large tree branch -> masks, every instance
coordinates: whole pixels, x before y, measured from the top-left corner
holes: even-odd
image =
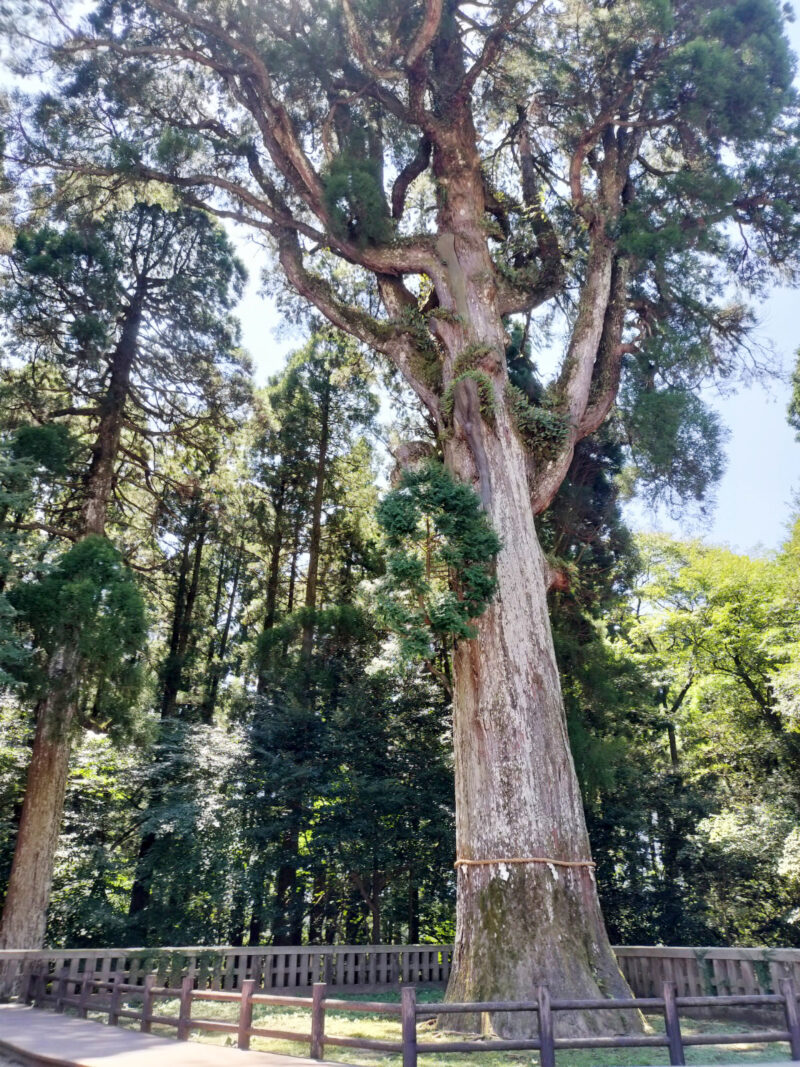
[[[537,473],[535,492],[532,497],[534,512],[538,515],[549,506],[567,474],[578,442],[601,425],[613,404],[618,387],[622,363],[621,336],[626,308],[625,299],[628,276],[627,262],[614,259],[613,250],[604,234],[590,252],[587,276],[576,322],[558,388],[564,401],[565,415],[568,421],[568,436],[559,454]],[[599,391],[591,406],[589,402],[593,386]]]
[[[440,27],[443,10],[443,0],[426,0],[426,14],[413,41],[406,54],[405,61],[408,68],[414,68],[423,58],[433,41]]]
[[[438,417],[438,400],[435,393],[414,375],[412,367],[417,350],[414,339],[400,323],[400,302],[396,291],[403,286],[398,280],[387,276],[379,276],[379,285],[389,314],[393,316],[393,322],[382,322],[360,309],[345,303],[337,297],[326,280],[307,270],[296,235],[291,231],[284,231],[279,238],[279,258],[287,277],[297,292],[320,310],[333,324],[379,352],[388,356],[401,372],[417,395],[434,417]]]
[[[611,289],[598,356],[594,368],[590,399],[578,428],[578,440],[596,431],[601,426],[613,406],[618,392],[624,356],[632,348],[621,342],[627,308],[627,290],[630,273],[629,259],[615,258],[612,270]]]
[[[397,220],[403,215],[407,191],[413,181],[425,171],[429,164],[431,156],[432,143],[427,136],[423,136],[420,140],[415,154],[411,161],[400,171],[393,185],[391,197],[392,205],[392,217]]]
[[[524,202],[531,214],[531,224],[537,243],[536,254],[541,264],[535,278],[529,286],[505,282],[499,283],[499,305],[503,315],[527,312],[556,295],[562,288],[565,274],[563,261],[557,233],[550,218],[541,203],[540,191],[527,124],[523,115],[519,120],[517,141],[520,160],[521,182]]]

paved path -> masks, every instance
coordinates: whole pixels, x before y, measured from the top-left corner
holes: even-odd
[[[251,1052],[196,1042],[181,1042],[59,1014],[14,1004],[0,1005],[0,1050],[12,1055],[19,1054],[29,1062],[66,1067],[197,1067],[322,1067],[326,1065],[309,1059],[262,1052]]]

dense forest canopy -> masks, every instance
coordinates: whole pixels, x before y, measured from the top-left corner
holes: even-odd
[[[245,941],[444,936],[456,918],[451,998],[503,999],[544,980],[556,994],[626,994],[606,936],[793,939],[796,616],[791,603],[793,538],[776,560],[751,561],[697,545],[633,541],[619,514],[622,485],[679,504],[701,499],[721,470],[722,427],[698,395],[702,382],[750,377],[764,369],[751,306],[776,279],[795,281],[800,194],[794,66],[774,0],[486,3],[238,3],[104,0],[71,19],[52,4],[10,4],[18,38],[48,67],[46,92],[14,102],[6,124],[13,241],[1,311],[5,336],[1,665],[8,693],[8,842],[15,841],[0,939],[5,946],[42,941],[63,806],[72,845],[49,919],[64,937]],[[288,314],[307,323],[309,341],[265,391],[252,395],[232,313],[243,273],[220,224],[229,219],[262,235],[272,255],[269,287]],[[391,488],[378,505],[378,381],[403,401]],[[91,803],[68,780],[71,750],[94,784]],[[549,344],[562,358],[549,381],[537,372],[537,353]],[[743,902],[721,901],[720,888],[738,868]],[[101,767],[130,759],[125,788]],[[35,729],[24,797],[21,776],[29,730]],[[528,1025],[519,1017],[494,1021],[505,1034]],[[739,795],[754,772],[764,798]]]

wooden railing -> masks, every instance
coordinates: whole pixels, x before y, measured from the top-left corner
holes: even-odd
[[[788,948],[631,946],[614,948],[621,969],[635,995],[645,997],[656,995],[666,981],[674,982],[681,996],[742,995],[778,993],[782,979],[792,978],[800,989],[800,949]]]
[[[89,971],[104,982],[117,975],[126,983],[138,984],[146,974],[156,973],[159,987],[177,988],[184,977],[191,977],[198,988],[231,990],[240,988],[245,980],[253,980],[261,991],[288,991],[310,988],[316,981],[347,990],[377,990],[394,988],[400,983],[436,986],[446,986],[450,971],[453,945],[372,945],[346,946],[263,947],[245,948],[226,946],[59,950],[0,950],[0,965],[10,980],[20,981],[30,969],[45,966],[53,973],[67,966],[71,979],[77,980]]]
[[[674,983],[665,981],[660,997],[625,999],[550,999],[548,990],[540,985],[531,1001],[417,1004],[416,986],[406,984],[402,988],[400,1004],[332,999],[325,983],[314,983],[312,998],[259,994],[254,979],[246,979],[238,991],[195,989],[192,978],[183,978],[179,990],[156,986],[157,975],[146,975],[141,986],[116,980],[103,981],[87,973],[77,986],[66,967],[56,976],[42,972],[28,972],[23,999],[41,1007],[52,1002],[58,1012],[71,1005],[84,1019],[89,1011],[107,1013],[111,1026],[123,1019],[139,1020],[142,1031],[149,1032],[154,1022],[176,1027],[178,1040],[187,1040],[192,1030],[235,1033],[238,1047],[248,1049],[252,1036],[307,1043],[311,1059],[323,1060],[326,1045],[403,1054],[403,1067],[416,1067],[419,1054],[538,1050],[541,1067],[556,1067],[556,1051],[562,1049],[666,1047],[673,1067],[684,1065],[686,1046],[787,1042],[793,1062],[800,1062],[800,1017],[794,980],[781,979],[779,994],[712,996],[677,996]],[[453,1014],[480,1015],[525,1012],[537,1015],[536,1038],[418,1041],[417,1023],[420,1018]],[[604,1036],[556,1037],[555,1015],[560,1012],[601,1012],[610,1010],[658,1012],[664,1015],[665,1033]],[[782,1029],[682,1035],[680,1009],[705,1009],[722,1003],[729,1007],[781,1008],[786,1026]],[[401,1038],[400,1042],[331,1035],[326,1032],[326,1012],[332,1010],[400,1015]],[[255,1005],[306,1008],[309,1012],[309,1032],[301,1033],[252,1025]],[[236,1022],[192,1017],[192,1007],[199,1002],[231,1002],[239,1005]],[[177,992],[178,1016],[157,1015],[152,1008],[158,998],[175,999]],[[135,998],[142,999],[139,1011],[128,1005]]]
[[[229,946],[22,951],[0,951],[0,964],[4,977],[18,984],[28,969],[45,966],[52,974],[67,966],[71,980],[79,981],[87,972],[103,982],[114,976],[129,984],[139,985],[146,974],[156,973],[158,986],[175,989],[186,976],[192,978],[197,988],[224,991],[240,989],[245,981],[252,980],[260,991],[284,993],[309,989],[319,981],[337,989],[357,991],[389,989],[401,984],[442,987],[449,978],[453,948],[449,944],[409,946],[391,945],[274,947],[241,948]],[[674,983],[680,996],[759,995],[777,993],[781,980],[791,978],[800,986],[800,949],[696,948],[633,946],[615,948],[620,967],[636,997],[657,996],[666,980]]]

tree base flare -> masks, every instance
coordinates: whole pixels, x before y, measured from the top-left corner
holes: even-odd
[[[444,1002],[536,1000],[537,986],[546,986],[552,1000],[569,999],[630,998],[632,994],[620,970],[606,934],[598,903],[592,868],[586,867],[568,868],[545,864],[506,865],[501,864],[459,868],[458,926],[453,965]],[[628,1034],[642,1032],[644,1022],[639,1012],[632,1009],[588,1012],[555,1012],[556,1037]],[[491,1015],[491,1028],[500,1038],[536,1037],[538,1028],[535,1012],[501,1012]],[[486,1032],[485,1020],[478,1015],[441,1015],[438,1019],[439,1029],[473,1033]]]

